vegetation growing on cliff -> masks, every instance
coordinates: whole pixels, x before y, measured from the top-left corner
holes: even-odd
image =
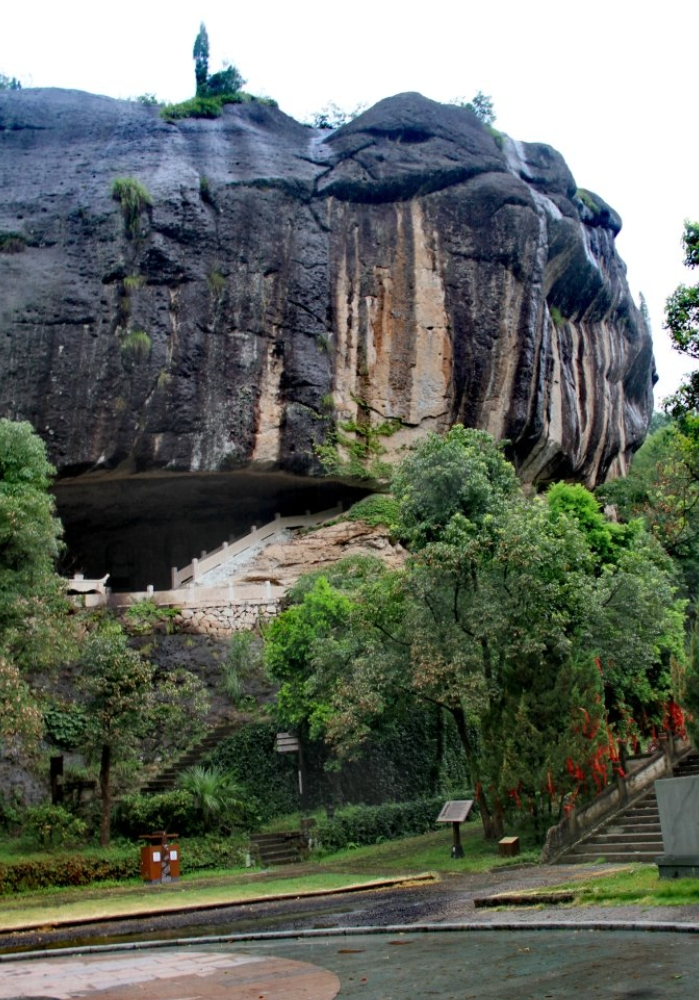
[[[207,31],[203,21],[193,47],[196,89],[194,96],[183,102],[167,105],[159,112],[165,120],[171,122],[187,118],[213,119],[220,116],[225,105],[230,104],[255,102],[277,107],[276,102],[271,99],[253,96],[243,91],[245,81],[237,68],[229,63],[216,73],[209,75],[209,43]]]
[[[142,216],[152,205],[152,198],[146,188],[134,178],[128,177],[114,179],[111,189],[112,197],[120,203],[126,235],[134,240],[140,233]]]

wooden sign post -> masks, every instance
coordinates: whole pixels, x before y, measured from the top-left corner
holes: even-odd
[[[306,791],[304,777],[304,763],[302,746],[299,737],[294,733],[284,732],[276,733],[275,749],[280,753],[298,753],[298,783],[301,811],[303,814],[306,810]]]
[[[451,852],[451,859],[457,859],[463,858],[464,853],[460,837],[460,823],[465,822],[470,812],[473,805],[473,800],[450,800],[445,803],[436,821],[442,823],[452,823],[453,841]]]

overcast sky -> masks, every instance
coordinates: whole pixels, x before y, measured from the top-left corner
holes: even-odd
[[[241,70],[250,92],[274,97],[285,112],[302,121],[331,101],[348,108],[413,89],[442,102],[483,91],[494,99],[498,127],[518,140],[548,142],[563,154],[579,185],[598,193],[620,213],[625,225],[617,241],[635,297],[643,293],[650,308],[660,380],[657,399],[673,390],[689,362],[672,352],[663,325],[664,300],[679,282],[699,280],[682,267],[681,233],[684,218],[699,220],[699,152],[695,42],[699,25],[699,6],[674,0],[643,6],[631,0],[589,0],[583,5],[564,4],[559,0],[491,0],[487,4],[438,0],[416,6],[384,0],[355,0],[349,5],[322,0],[270,0],[256,5],[202,0],[196,5],[160,0],[122,0],[112,7],[89,0],[5,4],[0,35],[0,72],[19,77],[25,86],[74,88],[124,98],[153,92],[161,99],[179,102],[194,91],[192,48],[201,20],[206,23],[210,42],[210,73],[229,60]]]

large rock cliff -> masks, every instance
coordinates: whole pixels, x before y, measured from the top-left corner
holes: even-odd
[[[220,119],[165,123],[154,108],[71,91],[0,92],[0,413],[31,421],[49,443],[51,456],[63,476],[105,468],[129,473],[159,469],[206,472],[255,467],[307,474],[319,471],[313,450],[336,421],[398,420],[401,429],[386,442],[393,449],[424,432],[462,422],[510,440],[512,455],[526,481],[572,476],[591,485],[622,470],[645,434],[652,406],[653,357],[649,332],[631,298],[614,242],[621,220],[598,196],[578,191],[562,156],[548,145],[523,143],[490,132],[470,111],[407,94],[386,99],[331,135],[301,125],[274,108],[255,103],[226,107]],[[117,178],[137,180],[148,196],[131,212],[112,196]]]

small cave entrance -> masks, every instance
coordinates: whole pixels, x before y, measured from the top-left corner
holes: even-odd
[[[218,474],[157,473],[126,477],[88,475],[58,481],[54,488],[57,510],[65,528],[66,551],[60,568],[64,575],[84,574],[87,578],[100,578],[110,573],[108,584],[114,592],[143,591],[149,584],[158,590],[170,589],[172,567],[183,567],[204,551],[211,552],[224,542],[245,535],[253,525],[261,526],[274,519],[275,513],[285,516],[330,509],[341,501],[345,510],[370,491],[331,480],[317,480],[286,474],[242,471]]]

